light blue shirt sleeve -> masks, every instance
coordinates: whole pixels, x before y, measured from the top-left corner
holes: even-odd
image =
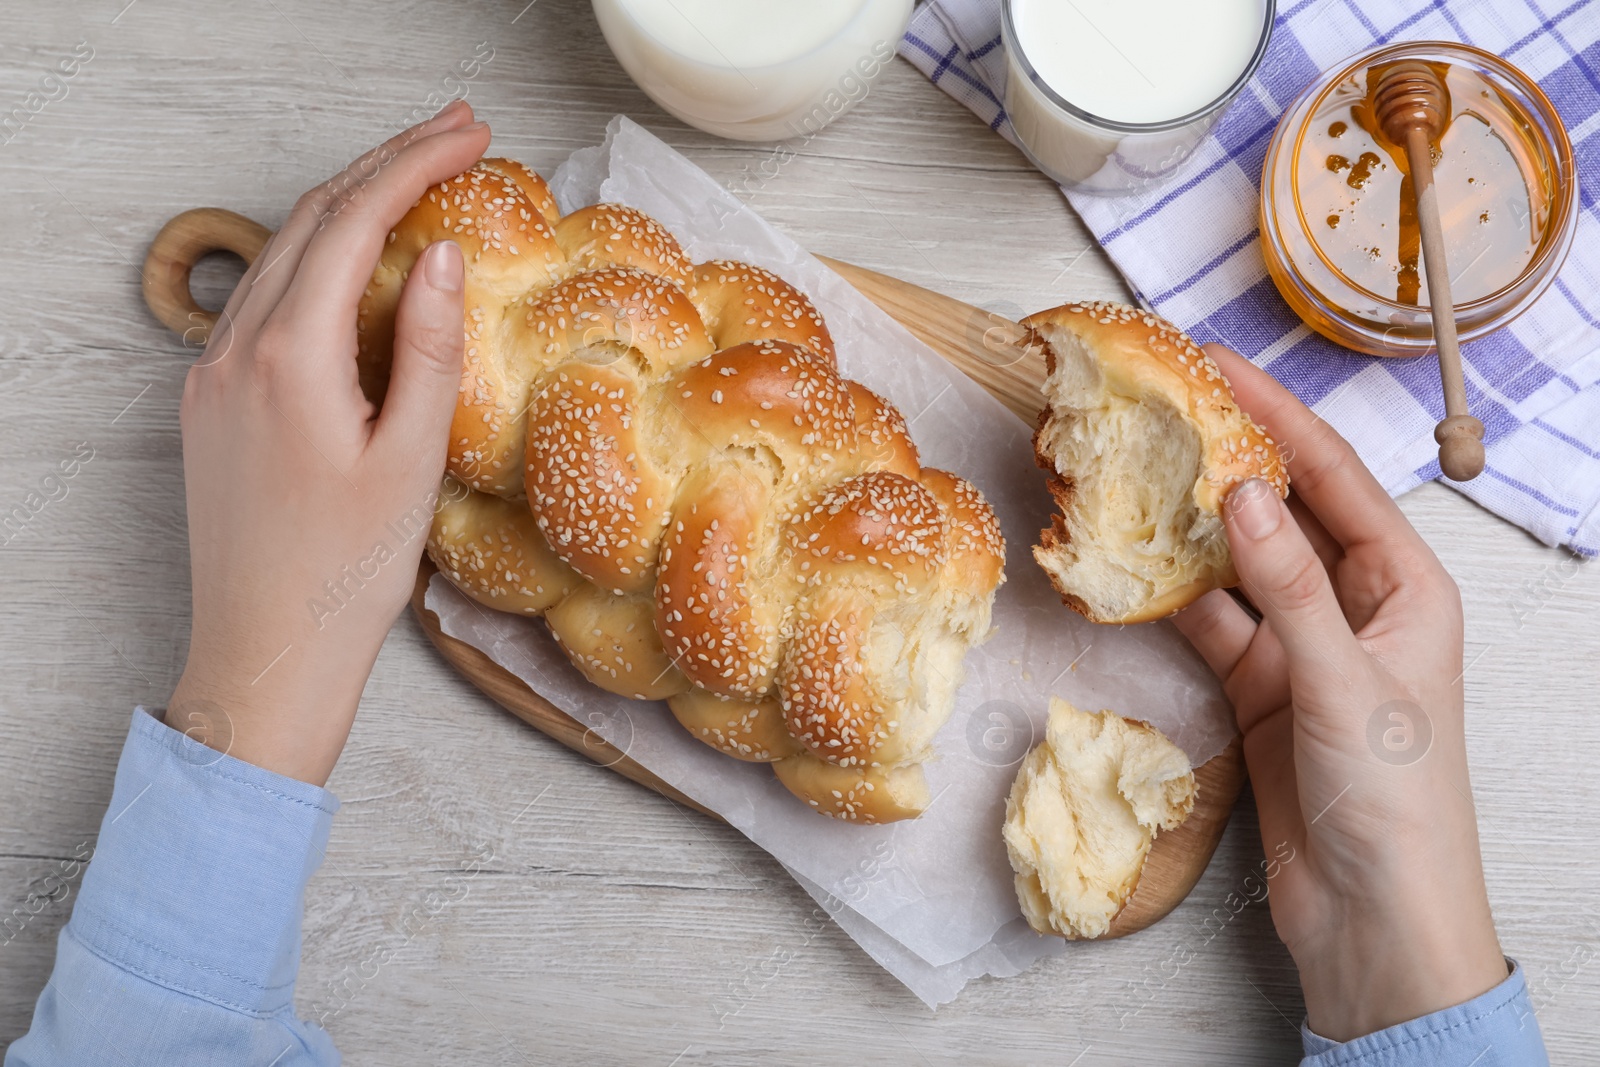
[[[1300,1067],[1548,1067],[1549,1060],[1520,966],[1509,960],[1511,972],[1502,983],[1471,1001],[1343,1043],[1320,1036],[1302,1023],[1303,1059]]]
[[[70,919],[59,937],[54,970],[36,1005],[30,1031],[6,1050],[5,1067],[252,1065],[278,1067],[322,1067],[340,1062],[327,1032],[302,1022],[293,1012],[293,991],[299,965],[304,888],[322,860],[337,799],[325,790],[251,765],[208,748],[161,723],[141,708],[135,711],[95,850]]]

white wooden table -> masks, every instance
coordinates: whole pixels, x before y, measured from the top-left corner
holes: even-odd
[[[96,837],[132,705],[165,703],[186,657],[189,593],[177,409],[187,354],[143,309],[136,266],[161,222],[186,207],[219,203],[277,226],[298,194],[407,120],[485,40],[494,50],[468,95],[495,130],[494,150],[548,171],[624,111],[688,155],[807,246],[1012,315],[1074,298],[1123,296],[1112,270],[1048,180],[908,66],[896,62],[859,110],[808,143],[773,177],[760,170],[771,149],[716,141],[665,116],[619,70],[582,0],[271,1],[224,5],[195,0],[8,0],[0,17],[0,114],[19,104],[56,62],[86,41],[94,56],[0,151],[0,511],[20,502],[83,441],[95,459],[0,552],[0,916],[54,887],[46,878]],[[1081,946],[1012,980],[980,980],[935,1015],[828,924],[774,862],[736,833],[600,770],[512,719],[452,673],[406,617],[386,644],[332,787],[343,800],[326,863],[309,888],[300,1009],[326,1022],[350,1063],[816,1064],[1285,1063],[1299,1054],[1297,976],[1262,904],[1246,908],[1208,942],[1200,926],[1261,855],[1248,795],[1204,881],[1168,922],[1126,942]],[[1599,1062],[1600,780],[1591,771],[1600,743],[1600,570],[1545,547],[1445,488],[1428,485],[1402,502],[1462,585],[1467,609],[1471,753],[1491,890],[1505,949],[1526,964],[1556,1063]],[[24,1031],[69,909],[51,903],[17,930],[0,930],[0,1045]],[[219,264],[202,270],[202,297],[217,307],[238,270]]]

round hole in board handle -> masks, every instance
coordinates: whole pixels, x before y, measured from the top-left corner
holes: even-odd
[[[243,215],[221,208],[197,208],[182,213],[169,220],[152,242],[143,267],[142,288],[145,301],[157,318],[190,346],[203,348],[221,313],[203,308],[194,300],[190,287],[190,274],[197,263],[206,256],[220,250],[238,255],[248,265],[254,262],[273,232]]]

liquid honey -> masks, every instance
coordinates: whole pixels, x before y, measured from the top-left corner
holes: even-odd
[[[1351,58],[1318,77],[1285,109],[1265,154],[1260,191],[1261,251],[1269,276],[1288,305],[1310,329],[1347,348],[1377,356],[1416,357],[1433,351],[1432,323],[1406,152],[1374,131],[1372,101],[1378,81],[1397,62],[1425,62],[1441,77],[1449,97],[1445,126],[1432,151],[1454,301],[1454,318],[1463,345],[1502,328],[1531,306],[1553,284],[1575,236],[1579,211],[1576,160],[1561,118],[1535,81],[1495,54],[1455,42],[1413,41],[1385,45]]]
[[[1429,301],[1409,165],[1404,147],[1389,141],[1376,129],[1372,98],[1390,62],[1355,71],[1330,88],[1306,122],[1295,145],[1292,172],[1301,226],[1326,266],[1372,296],[1404,305],[1427,307]],[[1468,65],[1430,62],[1448,90],[1447,124],[1433,147],[1434,173],[1454,300],[1459,305],[1483,299],[1513,284],[1528,268],[1549,236],[1555,192],[1536,122],[1524,106]]]

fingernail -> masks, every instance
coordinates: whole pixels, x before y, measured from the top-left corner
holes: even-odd
[[[481,121],[477,121],[464,125],[460,127],[458,132],[463,131],[474,131],[488,128],[488,123]]]
[[[463,288],[464,266],[460,247],[454,241],[442,241],[434,244],[425,253],[425,276],[429,284],[440,291],[456,293]]]
[[[1249,540],[1261,540],[1275,532],[1281,523],[1283,508],[1276,492],[1263,480],[1252,477],[1236,487],[1227,498],[1227,510],[1231,528]]]
[[[458,110],[466,104],[464,98],[458,98],[448,103],[436,113],[435,118],[441,118]]]

